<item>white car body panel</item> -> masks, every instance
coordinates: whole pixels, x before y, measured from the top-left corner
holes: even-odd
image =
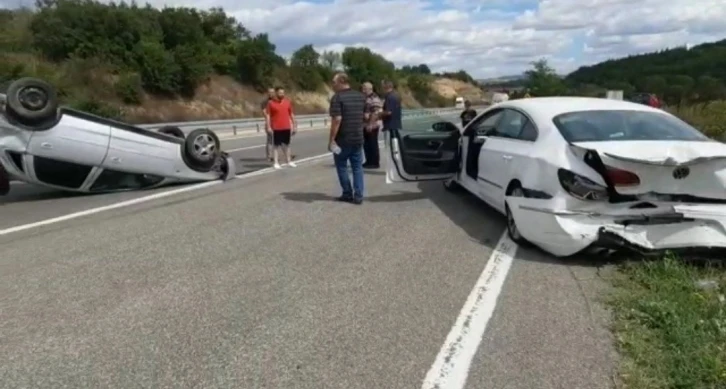
[[[478,159],[478,176],[474,179],[465,170],[470,137],[461,136],[461,162],[457,171],[448,176],[453,180],[500,212],[505,214],[505,203],[509,207],[522,237],[555,256],[570,256],[592,247],[622,247],[645,253],[665,250],[726,248],[726,144],[713,141],[604,141],[567,143],[554,124],[553,117],[565,112],[600,110],[646,111],[669,115],[663,111],[638,104],[614,100],[564,97],[560,98],[533,98],[503,102],[482,112],[472,124],[492,110],[513,109],[524,113],[537,126],[538,136],[534,142],[490,136],[478,137],[484,140]],[[633,172],[641,179],[638,185],[614,188],[619,196],[632,196],[615,204],[604,200],[581,200],[569,194],[558,180],[558,169],[567,169],[606,188],[605,178],[586,163],[584,157],[588,150],[594,150],[605,165]],[[406,176],[397,171],[395,163],[401,166],[400,149],[398,154],[388,152],[387,182],[414,181],[433,179],[445,179],[446,175],[428,176]],[[508,186],[517,182],[530,193],[530,197],[514,197],[505,195]],[[684,177],[675,178],[674,169],[686,167],[691,171]]]
[[[55,126],[47,130],[31,132],[31,134],[26,151],[29,154],[37,156],[63,160],[84,165],[97,166],[101,164],[105,158],[108,150],[111,128],[107,125],[92,122],[64,114],[60,122]]]
[[[224,173],[216,170],[208,171],[198,171],[190,168],[184,160],[182,150],[183,142],[170,136],[97,117],[82,112],[61,108],[59,121],[51,128],[45,130],[31,131],[9,123],[4,116],[0,115],[0,164],[12,179],[66,191],[79,192],[98,192],[91,190],[91,186],[105,169],[126,173],[154,176],[158,177],[157,182],[147,185],[142,189],[149,189],[173,183],[188,183],[232,178],[235,173],[234,159],[224,156],[228,171]],[[54,160],[82,165],[92,168],[81,187],[65,187],[46,182],[37,177],[34,160],[37,156]],[[13,161],[9,153],[20,154],[19,161]],[[99,191],[124,191],[129,189]]]

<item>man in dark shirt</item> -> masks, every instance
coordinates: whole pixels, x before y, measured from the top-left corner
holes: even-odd
[[[462,128],[464,127],[475,118],[476,118],[477,114],[476,110],[472,109],[471,106],[471,102],[467,99],[464,104],[466,108],[462,112],[460,116],[462,124]]]
[[[382,88],[385,95],[382,111],[380,116],[383,122],[383,130],[386,131],[392,129],[402,130],[402,115],[401,100],[399,95],[394,89],[393,81],[385,80],[381,82]]]
[[[362,163],[362,152],[366,97],[362,92],[351,89],[347,73],[337,73],[332,80],[335,93],[331,99],[329,112],[331,120],[328,149],[334,153],[334,161],[338,177],[342,190],[342,195],[338,198],[340,201],[351,202],[355,204],[362,204],[364,192],[364,179]],[[348,163],[350,163],[353,178],[352,187],[348,173]]]

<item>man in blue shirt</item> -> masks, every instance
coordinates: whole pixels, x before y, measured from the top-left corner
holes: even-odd
[[[402,115],[401,100],[399,95],[394,89],[393,81],[385,80],[381,82],[382,88],[385,95],[382,111],[380,115],[383,123],[383,130],[386,131],[392,129],[402,130]]]

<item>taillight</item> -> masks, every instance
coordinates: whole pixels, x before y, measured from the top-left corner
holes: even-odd
[[[636,174],[629,171],[608,166],[606,166],[607,173],[608,177],[614,186],[619,187],[636,186],[640,184],[640,179]]]
[[[594,182],[586,177],[577,174],[571,171],[564,169],[558,169],[558,178],[563,189],[572,196],[581,200],[592,200],[596,201],[600,200],[604,200],[608,198],[607,188]]]

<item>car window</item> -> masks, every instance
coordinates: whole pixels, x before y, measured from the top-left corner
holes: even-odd
[[[519,136],[519,139],[527,141],[536,141],[538,134],[537,130],[533,123],[528,119],[525,124],[522,128],[521,132]]]
[[[523,114],[515,110],[507,109],[504,113],[502,120],[498,123],[496,132],[490,135],[494,136],[513,139],[518,139],[523,127],[528,120]]]
[[[470,125],[467,129],[469,131],[475,131],[476,135],[486,135],[490,132],[494,130],[499,120],[502,116],[503,112],[502,110],[497,110],[489,113],[485,114],[475,122]]]
[[[553,120],[555,125],[563,136],[569,142],[660,140],[710,141],[710,139],[691,126],[670,114],[655,112],[628,110],[599,110],[597,111],[586,111],[570,112],[558,115]]]
[[[78,189],[82,186],[93,167],[59,160],[36,156],[33,156],[33,162],[36,178],[40,181],[44,183],[61,187],[73,189]]]
[[[92,185],[90,191],[94,192],[101,191],[126,190],[137,190],[147,188],[157,184],[164,180],[163,177],[141,174],[127,173],[106,169],[98,176],[98,177]]]

